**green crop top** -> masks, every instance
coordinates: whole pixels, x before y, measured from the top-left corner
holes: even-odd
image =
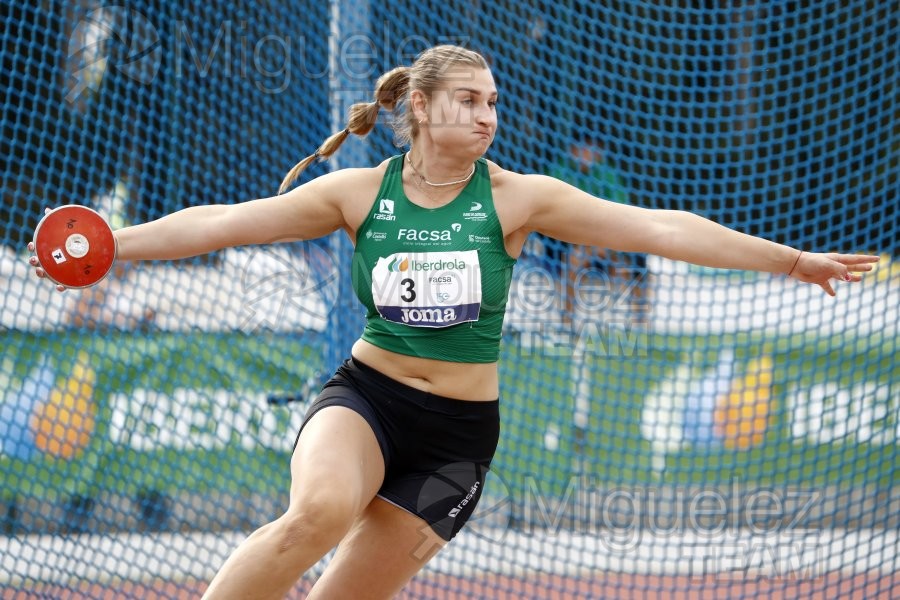
[[[515,260],[507,254],[501,227],[494,208],[488,165],[484,159],[478,159],[472,179],[453,201],[434,210],[414,205],[406,196],[402,184],[403,154],[390,159],[383,181],[371,210],[357,232],[352,271],[352,283],[357,296],[367,309],[366,325],[361,338],[378,347],[401,354],[452,362],[488,363],[497,361],[503,323]]]

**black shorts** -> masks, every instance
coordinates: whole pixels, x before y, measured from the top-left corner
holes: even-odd
[[[425,520],[438,535],[448,541],[456,535],[471,515],[482,493],[486,476],[498,443],[500,426],[499,401],[466,401],[434,395],[393,380],[376,370],[351,358],[343,363],[312,404],[300,429],[320,410],[329,406],[346,406],[361,415],[371,427],[381,448],[385,464],[385,478],[377,496]]]

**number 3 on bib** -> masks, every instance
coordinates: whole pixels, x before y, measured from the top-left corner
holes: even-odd
[[[455,252],[396,253],[379,259],[372,272],[372,293],[375,305],[380,315],[386,320],[416,327],[445,327],[478,319],[482,299],[480,267],[477,250]]]

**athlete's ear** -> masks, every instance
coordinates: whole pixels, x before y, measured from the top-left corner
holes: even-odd
[[[421,90],[414,90],[410,91],[409,109],[415,117],[415,121],[420,123],[427,119],[428,115],[427,110],[427,104],[428,104],[426,96]]]

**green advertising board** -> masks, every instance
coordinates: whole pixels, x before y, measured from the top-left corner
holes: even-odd
[[[582,357],[572,356],[573,340],[563,337],[532,346],[511,339],[501,360],[503,437],[492,470],[516,494],[537,480],[547,493],[561,492],[574,475],[587,473],[612,485],[643,485],[740,480],[774,485],[897,484],[900,396],[894,340],[874,337],[832,343],[799,336],[774,340],[755,335],[695,336],[633,334],[636,338],[610,337],[608,344],[588,344]],[[291,335],[195,334],[110,334],[6,333],[3,357],[7,392],[1,406],[8,424],[0,464],[0,484],[5,494],[43,497],[110,491],[129,494],[142,488],[199,493],[283,493],[287,490],[288,460],[308,400],[283,404],[270,400],[301,395],[303,383],[323,366],[310,345]]]

